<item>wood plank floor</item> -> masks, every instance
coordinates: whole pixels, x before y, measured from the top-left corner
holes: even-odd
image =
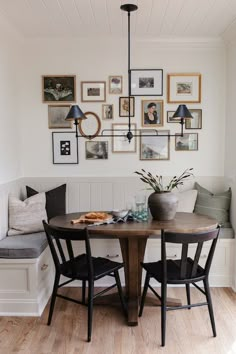
[[[26,317],[0,317],[0,354],[22,353],[27,354],[128,354],[152,354],[157,353],[180,354],[236,354],[236,294],[230,288],[212,288],[212,293],[217,333],[217,337],[213,339],[207,307],[194,308],[190,310],[182,310],[167,312],[167,335],[165,348],[160,347],[160,307],[146,307],[137,327],[128,327],[118,307],[98,306],[94,307],[93,335],[91,343],[86,343],[87,327],[87,308],[58,298],[51,326],[47,326],[48,305],[40,318]],[[178,297],[185,301],[185,290],[181,288],[170,288],[167,294],[172,297]],[[77,296],[79,292],[75,287],[61,290],[69,296]],[[192,301],[199,301],[204,296],[193,288],[192,293]]]

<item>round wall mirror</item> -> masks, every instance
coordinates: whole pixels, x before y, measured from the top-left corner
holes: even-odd
[[[96,114],[93,112],[85,112],[84,115],[85,115],[87,119],[84,119],[80,121],[79,128],[80,134],[84,137],[91,140],[92,139],[96,137],[99,133],[101,128],[101,123],[100,119],[97,114]]]

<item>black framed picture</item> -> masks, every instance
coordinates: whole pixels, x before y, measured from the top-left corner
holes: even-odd
[[[119,97],[119,116],[122,117],[128,117],[129,115],[129,97]],[[135,99],[134,97],[130,97],[130,117],[134,117],[135,113]]]
[[[162,96],[163,94],[163,70],[161,69],[132,69],[131,72],[131,95],[134,96]]]
[[[75,136],[75,132],[53,132],[52,134],[52,138],[53,160],[53,164],[78,164],[78,141]]]
[[[42,76],[42,91],[43,101],[44,103],[51,102],[69,102],[71,103],[76,101],[76,77],[75,75],[71,76],[57,75],[49,75],[47,76]]]

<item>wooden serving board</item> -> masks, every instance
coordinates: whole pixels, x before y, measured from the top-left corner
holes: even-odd
[[[96,218],[98,219],[88,219],[85,217],[86,213],[85,215],[81,215],[80,218],[72,220],[71,221],[72,224],[81,223],[91,224],[99,222],[104,222],[108,220],[111,220],[113,218],[112,215],[108,214],[108,215],[106,219]]]

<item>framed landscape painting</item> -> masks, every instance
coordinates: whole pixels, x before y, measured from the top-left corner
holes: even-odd
[[[53,164],[78,164],[78,139],[76,139],[75,134],[74,132],[53,132],[52,135],[53,160]]]
[[[183,137],[179,136],[176,136],[175,139],[175,150],[178,151],[197,151],[198,149],[198,133],[185,133],[184,132]]]
[[[71,76],[56,75],[54,76],[42,76],[42,91],[43,101],[44,103],[51,102],[69,102],[71,103],[76,101],[76,84],[75,75]]]
[[[72,128],[73,122],[71,121],[66,121],[65,119],[69,111],[70,107],[70,105],[48,105],[48,128],[51,129],[70,128]]]
[[[162,96],[163,94],[163,70],[161,69],[132,69],[131,72],[131,95],[134,96]]]
[[[104,81],[91,81],[85,82],[81,82],[81,101],[84,102],[105,102],[106,100],[106,82]]]
[[[89,160],[99,160],[104,159],[102,160],[108,159],[108,141],[86,141],[85,144],[85,149],[86,159]]]
[[[141,130],[140,133],[141,133],[140,142],[140,160],[169,160],[170,158],[170,143],[169,130],[161,130],[157,131],[157,133],[158,137],[154,136],[148,136],[148,130]],[[151,135],[154,132],[150,132]]]
[[[167,79],[167,103],[201,103],[201,74],[197,73],[185,73],[179,74],[168,74]]]

